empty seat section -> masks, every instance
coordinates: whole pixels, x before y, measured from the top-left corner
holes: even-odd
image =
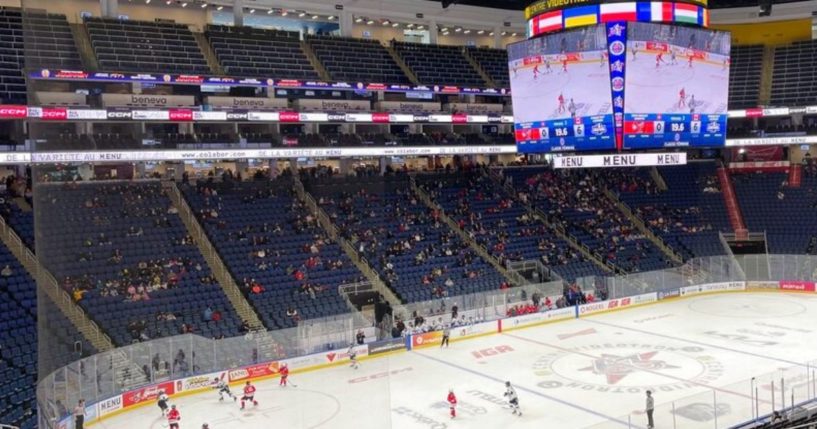
[[[463,47],[459,46],[433,45],[401,42],[393,42],[394,47],[407,66],[411,69],[422,84],[431,85],[450,85],[466,87],[485,87],[487,84],[464,56]]]
[[[480,48],[468,47],[467,50],[472,57],[499,87],[506,88],[510,87],[509,75],[508,58],[507,51],[503,49]]]
[[[394,84],[410,84],[408,79],[383,45],[375,40],[327,36],[308,36],[306,40],[310,45],[321,63],[330,74],[333,80],[349,82],[372,82]]]
[[[210,74],[210,69],[190,29],[185,25],[173,23],[136,21],[101,18],[86,18],[85,23],[92,45],[101,69],[108,71],[123,71],[165,73]]]
[[[266,77],[277,79],[317,80],[318,76],[300,45],[299,33],[295,32],[263,29],[248,27],[239,27],[216,25],[208,25],[205,33],[219,62],[227,74],[237,76]]]

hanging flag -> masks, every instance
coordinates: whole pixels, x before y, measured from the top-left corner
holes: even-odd
[[[564,28],[562,20],[563,18],[561,9],[557,11],[550,12],[537,16],[538,20],[538,30],[537,34],[540,34],[557,30]]]
[[[593,25],[598,23],[598,6],[587,6],[570,8],[562,11],[564,18],[564,27],[567,28],[582,26]]]
[[[678,22],[693,24],[698,24],[698,7],[693,5],[689,5],[680,3],[675,3],[674,7],[675,13],[675,21]]]
[[[601,22],[624,21],[634,21],[637,17],[637,7],[635,2],[629,2],[625,3],[604,3],[600,5],[600,16]]]
[[[673,22],[673,4],[669,2],[651,2],[651,16],[650,21],[655,22]]]

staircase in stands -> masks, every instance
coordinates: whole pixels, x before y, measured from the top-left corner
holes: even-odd
[[[748,237],[748,230],[745,225],[741,210],[730,177],[730,173],[726,167],[722,166],[718,168],[717,174],[722,193],[729,218],[730,224],[735,232],[737,238],[739,239]]]

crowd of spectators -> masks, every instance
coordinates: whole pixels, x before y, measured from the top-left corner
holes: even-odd
[[[639,192],[654,194],[660,192],[653,182],[630,170],[588,171],[559,170],[546,168],[533,170],[505,170],[506,176],[515,186],[523,189],[520,199],[529,201],[544,212],[551,224],[559,225],[591,249],[596,255],[628,272],[633,272],[664,268],[671,264],[654,244],[650,242],[604,193],[605,188],[615,193],[630,193]]]

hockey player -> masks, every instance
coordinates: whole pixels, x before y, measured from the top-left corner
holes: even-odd
[[[695,98],[693,93],[690,97],[689,104],[690,114],[694,114],[695,113],[696,103]]]
[[[450,411],[450,418],[453,418],[452,419],[456,417],[456,411],[457,399],[453,391],[453,389],[449,389],[449,393],[447,397],[447,402],[449,403]]]
[[[568,72],[567,65],[568,64],[568,60],[567,56],[564,56],[562,59],[562,68],[561,72],[563,73],[567,73]]]
[[[256,390],[256,387],[252,385],[250,381],[247,381],[245,386],[243,390],[243,395],[241,399],[241,410],[245,409],[245,401],[249,401],[253,403],[254,407],[258,405],[258,402],[254,400],[254,394]]]
[[[551,64],[549,60],[545,59],[544,61],[546,74],[551,74],[552,72]]]
[[[280,377],[279,386],[284,387],[288,386],[287,385],[287,381],[289,373],[289,369],[287,365],[283,364],[279,370]]]
[[[571,98],[568,105],[568,111],[570,112],[570,116],[572,117],[576,117],[577,109],[577,107],[572,98]]]
[[[444,329],[443,330],[442,339],[440,347],[441,349],[444,345],[447,348],[449,345],[450,331],[450,326],[446,325]]]
[[[157,404],[161,411],[163,417],[164,416],[168,410],[168,397],[165,392],[164,390],[160,390],[159,395],[157,399]]]
[[[688,52],[688,68],[692,68],[693,66],[693,62],[694,54],[691,50],[689,51]]]
[[[535,80],[538,79],[538,75],[541,73],[539,69],[539,64],[536,64],[534,67],[533,72],[533,76]]]
[[[359,366],[356,356],[357,356],[354,343],[351,343],[348,352],[350,363],[350,367],[351,367],[358,370]]]
[[[222,380],[217,377],[213,380],[215,385],[214,388],[218,389],[219,397],[220,397],[219,401],[224,401],[224,395],[226,394],[228,398],[232,398],[235,402],[238,398],[233,394],[232,394],[228,383],[224,380]]]
[[[563,113],[565,110],[565,101],[564,97],[562,93],[560,93],[557,99],[558,101],[558,111],[559,113]]]
[[[506,387],[506,391],[503,395],[508,399],[509,405],[513,411],[513,414],[517,415],[521,417],[522,413],[519,406],[517,393],[511,384],[510,381],[506,381],[505,385]]]
[[[660,64],[665,62],[663,58],[663,52],[658,52],[655,59],[656,63],[655,65],[656,69],[659,68]]]
[[[670,65],[677,65],[677,57],[676,52],[673,48],[671,51]]]
[[[180,414],[175,404],[170,406],[171,408],[167,415],[168,425],[169,423],[169,429],[179,429]]]
[[[686,106],[686,97],[685,88],[681,88],[679,92],[679,96],[678,107],[682,107]]]

